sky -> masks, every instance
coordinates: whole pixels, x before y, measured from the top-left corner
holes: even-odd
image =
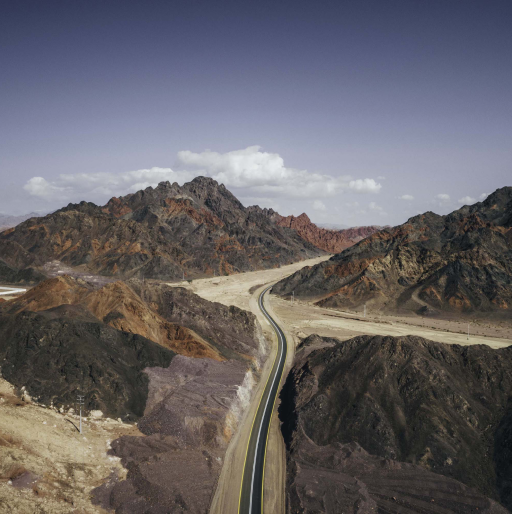
[[[0,213],[21,214],[32,211],[47,212],[83,199],[103,205],[111,196],[119,196],[166,181],[182,183],[202,174],[224,183],[244,204],[273,208],[284,215],[306,213],[318,224],[339,226],[403,224],[409,217],[430,210],[442,214],[480,200],[499,187],[512,185],[512,1],[508,0],[355,0],[319,1],[73,0],[3,1],[0,19]]]

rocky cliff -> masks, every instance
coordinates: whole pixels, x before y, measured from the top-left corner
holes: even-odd
[[[430,212],[410,218],[404,225],[379,231],[317,266],[303,269],[277,284],[273,289],[275,294],[288,295],[295,291],[295,296],[314,299],[322,306],[352,308],[367,302],[374,307],[392,310],[403,307],[412,309],[429,308],[461,312],[496,312],[508,316],[512,307],[512,187],[497,190],[482,202],[462,208],[444,217]]]
[[[209,178],[199,177],[182,186],[166,182],[120,198],[112,198],[103,208],[87,202],[74,204],[42,218],[33,218],[0,234],[0,258],[13,269],[39,268],[50,261],[57,260],[66,265],[96,274],[118,277],[149,277],[161,279],[171,279],[218,274],[227,274],[274,267],[319,255],[322,251],[306,242],[293,230],[281,227],[259,212],[247,209],[222,185]],[[13,255],[13,248],[24,254],[22,260]]]
[[[297,217],[292,215],[284,217],[272,209],[263,209],[258,206],[253,206],[248,208],[251,211],[266,216],[277,225],[284,228],[288,228],[296,232],[303,240],[328,253],[338,253],[351,246],[383,228],[379,226],[366,226],[343,229],[334,229],[322,228],[311,222],[311,221],[305,212]]]
[[[278,215],[274,218],[278,226],[285,227],[295,230],[304,240],[329,253],[339,253],[372,234],[382,229],[380,226],[367,226],[336,230],[321,228],[311,222],[307,215],[304,213],[297,217],[293,216],[282,217]]]
[[[490,498],[512,508],[512,492],[510,474],[510,445],[512,401],[512,348],[493,350],[485,346],[444,345],[412,336],[396,338],[362,336],[344,342],[312,335],[303,341],[282,392],[280,414],[288,450],[288,479],[287,492],[289,512],[425,512],[507,512]]]

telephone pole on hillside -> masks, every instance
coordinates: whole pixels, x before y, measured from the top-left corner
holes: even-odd
[[[81,435],[82,433],[82,408],[84,404],[84,396],[82,395],[78,395],[77,398],[77,402],[79,406],[80,417],[79,426],[79,431]]]

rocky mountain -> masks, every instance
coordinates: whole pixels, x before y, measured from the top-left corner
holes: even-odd
[[[262,213],[247,209],[222,185],[209,178],[198,177],[182,186],[163,181],[155,188],[150,188],[119,198],[112,198],[103,208],[87,202],[74,204],[41,218],[33,218],[0,234],[0,264],[12,268],[14,274],[29,267],[38,269],[46,263],[56,260],[66,265],[96,274],[118,277],[140,277],[166,279],[188,278],[216,274],[227,274],[273,267],[320,255],[322,251],[306,242],[293,230],[278,226]]]
[[[512,306],[512,187],[505,187],[488,196],[486,200],[442,216],[429,212],[411,218],[402,225],[377,232],[319,265],[301,270],[277,284],[272,290],[277,294],[290,296],[293,290],[296,296],[316,300],[321,306],[353,308],[367,302],[375,308],[393,310],[397,308],[422,309],[438,309],[461,312],[496,312],[509,317]]]
[[[347,229],[335,230],[320,228],[310,221],[309,217],[304,213],[297,217],[291,216],[283,217],[276,219],[276,224],[282,227],[287,227],[296,231],[304,240],[329,253],[338,253],[351,246],[379,230],[383,227],[375,226],[356,227]]]
[[[281,394],[280,418],[288,452],[287,498],[290,512],[393,512],[430,513],[508,512],[494,501],[510,509],[512,505],[511,454],[512,414],[512,347],[496,350],[483,345],[463,347],[456,345],[445,345],[412,336],[402,337],[362,336],[343,342],[313,335],[303,341]]]
[[[119,331],[102,323],[80,307],[64,305],[38,313],[27,311],[17,315],[0,315],[0,353],[2,376],[19,390],[23,390],[43,404],[66,409],[75,406],[77,394],[85,394],[87,410],[100,410],[108,416],[132,421],[143,414],[148,392],[148,378],[142,371],[149,366],[167,367],[174,356],[173,352],[139,335]]]
[[[322,228],[311,222],[308,216],[304,213],[297,217],[292,215],[284,217],[272,209],[261,209],[257,206],[249,208],[257,212],[261,212],[267,216],[279,226],[292,229],[305,241],[328,253],[338,253],[383,228],[379,226],[372,226],[356,227],[344,229],[332,229]]]
[[[44,403],[67,408],[74,404],[78,390],[86,395],[86,408],[103,412],[116,417],[122,413],[132,419],[141,416],[145,407],[148,380],[143,370],[148,367],[167,367],[175,354],[224,361],[231,359],[239,362],[244,370],[258,359],[260,350],[254,315],[240,309],[209,302],[186,290],[162,285],[139,284],[139,292],[145,300],[124,282],[111,283],[99,288],[79,279],[64,276],[43,282],[17,299],[2,303],[0,307],[0,356],[3,377],[18,388],[24,387],[28,394]]]
[[[234,306],[229,307],[202,299],[188,290],[137,280],[100,283],[62,275],[42,282],[21,297],[0,303],[0,375],[10,383],[21,398],[15,401],[22,407],[35,400],[40,407],[54,407],[62,413],[61,421],[68,420],[67,409],[76,407],[77,394],[85,395],[85,415],[97,416],[99,410],[108,417],[121,418],[123,422],[137,421],[136,436],[124,436],[112,442],[110,454],[120,458],[128,472],[125,478],[112,474],[94,493],[94,502],[117,512],[164,512],[175,511],[206,512],[217,482],[227,446],[249,402],[254,385],[259,377],[259,364],[266,354],[266,346],[262,343],[255,316]],[[86,433],[101,431],[107,421],[90,419],[86,420]],[[16,461],[31,462],[26,454],[16,453]],[[0,451],[4,441],[0,433]]]

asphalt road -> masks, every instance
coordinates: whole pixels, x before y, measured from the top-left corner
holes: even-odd
[[[265,294],[271,289],[271,285],[263,291],[259,298],[259,307],[276,332],[278,341],[278,350],[264,390],[261,397],[252,427],[246,454],[240,494],[238,514],[261,514],[263,510],[263,490],[265,459],[269,429],[283,371],[287,352],[287,343],[284,333],[265,309],[263,301]]]

